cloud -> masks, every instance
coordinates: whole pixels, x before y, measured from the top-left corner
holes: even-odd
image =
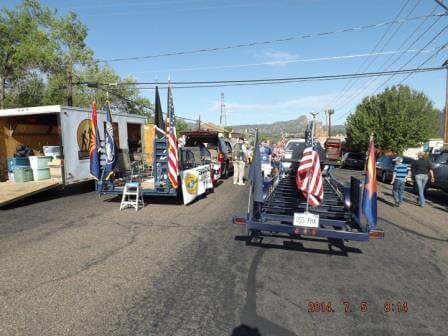
[[[275,119],[273,121],[282,119],[282,116],[300,115],[298,114],[314,111],[322,111],[326,108],[330,108],[336,97],[340,96],[340,100],[344,100],[356,96],[363,96],[369,92],[365,89],[361,89],[359,90],[351,90],[344,93],[342,92],[338,92],[327,94],[310,96],[282,101],[269,103],[254,103],[226,102],[226,114],[231,115],[243,114],[246,115],[258,115],[262,114],[264,117],[272,115]],[[215,101],[211,103],[210,111],[215,113],[220,111],[220,101]]]
[[[282,66],[290,63],[290,61],[299,59],[297,54],[296,54],[285,51],[275,50],[267,50],[269,51],[264,51],[260,53],[255,54],[255,57],[261,59],[265,60],[267,64],[275,66]]]

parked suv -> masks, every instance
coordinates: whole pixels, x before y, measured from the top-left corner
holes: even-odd
[[[195,131],[189,131],[181,132],[181,135],[185,136],[185,147],[199,147],[204,146],[210,153],[211,160],[219,166],[219,174],[221,178],[226,178],[233,174],[233,167],[232,148],[229,141],[222,137],[220,137],[218,131],[212,131],[199,130]]]
[[[292,139],[287,142],[285,148],[285,152],[282,160],[284,171],[287,172],[291,169],[296,170],[302,157],[305,146],[305,139]],[[321,144],[317,141],[316,147],[319,157],[321,164],[322,169],[326,155],[325,151]]]
[[[435,180],[435,183],[430,183],[430,187],[441,189],[448,192],[448,151],[444,151],[433,158],[433,162],[432,163]]]

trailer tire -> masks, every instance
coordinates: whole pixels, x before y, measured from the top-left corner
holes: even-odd
[[[228,164],[227,162],[224,164],[222,176],[225,180],[226,179],[229,177],[229,173]]]
[[[260,231],[258,230],[253,230],[249,229],[248,231],[247,229],[247,233],[250,238],[256,238],[260,235]]]
[[[178,186],[179,186],[177,190],[176,201],[176,203],[180,205],[181,204],[183,204],[183,195],[182,186],[180,178],[179,178],[178,182]]]

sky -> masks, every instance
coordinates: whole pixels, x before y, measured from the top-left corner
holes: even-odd
[[[439,18],[432,17],[348,32],[316,36],[317,33],[337,31],[343,29],[426,15],[444,11],[434,0],[195,0],[42,0],[43,4],[56,9],[63,15],[70,10],[76,12],[89,31],[87,44],[93,50],[96,59],[112,59],[168,53],[309,35],[314,35],[308,38],[297,38],[282,42],[203,53],[107,63],[122,76],[132,76],[139,82],[193,81],[235,80],[329,75],[379,71],[418,67],[429,58],[424,67],[439,67],[448,57],[448,49],[439,49],[447,42],[448,30],[441,32],[448,23],[448,16]],[[176,114],[183,117],[219,123],[221,93],[224,93],[227,126],[232,125],[292,120],[315,111],[319,111],[318,120],[325,121],[325,109],[334,108],[333,124],[342,124],[364,97],[379,92],[387,86],[402,82],[428,95],[436,107],[441,109],[445,102],[446,71],[416,73],[406,79],[406,75],[394,75],[381,87],[388,77],[293,83],[269,85],[211,88],[177,89],[173,91]],[[20,1],[14,0],[0,0],[0,6],[13,7]],[[143,95],[154,101],[154,90],[143,90]],[[166,100],[166,92],[162,91],[162,99]]]

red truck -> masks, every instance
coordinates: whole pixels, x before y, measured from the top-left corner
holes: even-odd
[[[325,143],[324,148],[325,146],[326,156],[326,163],[333,165],[337,165],[337,166],[341,164],[342,156],[342,143],[341,139],[333,138],[328,138]]]

